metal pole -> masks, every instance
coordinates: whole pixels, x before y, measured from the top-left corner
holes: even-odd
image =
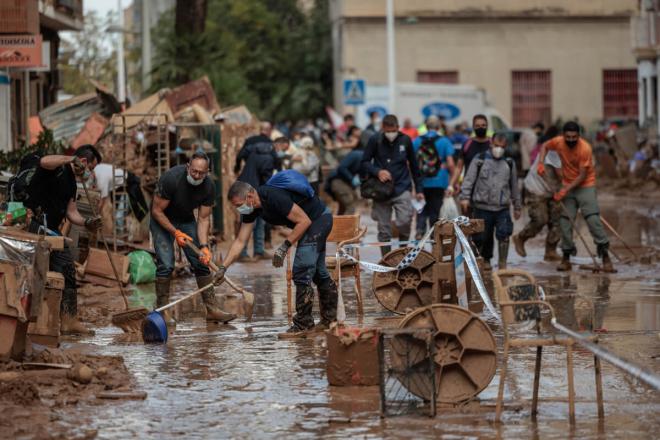
[[[395,102],[396,80],[395,55],[394,17],[394,13],[393,0],[386,0],[386,23],[387,45],[387,61],[388,83],[388,112],[395,115]]]
[[[24,70],[24,108],[24,117],[25,139],[26,145],[30,145],[30,129],[29,125],[31,101],[30,94],[30,74],[29,70]]]
[[[151,46],[150,23],[150,0],[142,0],[142,57],[142,95],[144,97],[151,84],[150,77],[150,73],[152,69],[151,64]]]
[[[124,55],[124,34],[123,36],[124,29],[124,25],[122,4],[121,0],[117,0],[117,5],[119,16],[118,26],[120,30],[118,34],[117,61],[117,89],[118,100],[121,104],[125,103],[126,98],[125,93],[125,78]]]

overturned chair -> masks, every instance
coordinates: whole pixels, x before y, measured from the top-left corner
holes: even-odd
[[[367,231],[366,227],[360,228],[360,215],[335,215],[333,218],[333,227],[326,241],[328,243],[335,243],[338,248],[345,245],[360,243]],[[347,258],[340,258],[340,262],[337,266],[337,257],[333,254],[326,255],[326,265],[334,281],[337,283],[345,277],[354,277],[355,281],[355,286],[357,309],[359,315],[363,316],[363,300],[362,296],[359,264]],[[287,282],[288,316],[290,320],[293,313],[292,286],[292,275],[291,252],[287,256]],[[360,256],[358,247],[347,250],[347,253],[359,260]]]
[[[533,275],[525,271],[515,269],[497,270],[492,275],[498,301],[501,309],[504,335],[504,349],[496,408],[496,421],[500,420],[503,404],[504,387],[510,351],[511,347],[536,347],[536,355],[531,415],[533,419],[537,415],[542,354],[543,346],[564,346],[566,350],[566,362],[568,393],[569,413],[570,422],[575,424],[575,403],[573,361],[573,347],[577,342],[572,338],[552,333],[541,333],[540,323],[541,319],[541,308],[546,307],[554,318],[554,308],[539,295],[540,290]],[[596,394],[599,418],[604,418],[601,370],[600,359],[594,355]],[[597,343],[597,337],[593,336],[589,340]],[[534,331],[530,336],[529,331]]]

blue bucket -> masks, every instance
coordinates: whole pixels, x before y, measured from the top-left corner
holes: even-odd
[[[145,343],[165,343],[168,339],[168,331],[166,322],[160,312],[152,311],[146,317],[142,327],[143,339]]]

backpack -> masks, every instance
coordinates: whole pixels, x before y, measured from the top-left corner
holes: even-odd
[[[485,153],[481,153],[474,159],[478,160],[476,162],[477,170],[473,186],[471,192],[470,196],[470,200],[472,200],[475,189],[479,178],[480,172],[484,162],[485,158]],[[508,157],[503,157],[509,167],[510,172],[512,171],[514,163],[512,159]]]
[[[10,178],[8,181],[6,193],[6,199],[9,201],[26,203],[29,198],[28,189],[33,178],[38,168],[41,157],[35,153],[30,153],[22,158],[20,164],[18,173]]]
[[[316,194],[305,176],[301,173],[292,169],[291,169],[278,172],[269,179],[265,184],[265,185],[294,192],[306,197],[311,198]]]
[[[437,151],[435,144],[439,137],[440,136],[422,136],[422,142],[416,154],[419,168],[423,177],[434,177],[437,175],[441,168],[442,163]]]

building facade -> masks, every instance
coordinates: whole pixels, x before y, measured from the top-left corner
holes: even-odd
[[[659,109],[660,93],[658,86],[658,73],[660,69],[660,1],[656,0],[640,0],[638,12],[632,17],[631,22],[633,33],[633,52],[637,62],[638,84],[638,108],[640,126],[656,127],[652,132],[657,132],[657,126],[660,127],[660,113]]]
[[[81,31],[83,26],[83,0],[0,0],[0,37],[11,35],[27,37],[34,36],[41,37],[43,50],[41,67],[20,67],[10,66],[0,58],[0,151],[9,151],[17,147],[19,143],[30,139],[30,118],[36,116],[40,110],[56,102],[60,82],[57,68],[60,40],[59,31]]]
[[[585,124],[606,118],[622,117],[635,118],[638,112],[637,93],[637,63],[630,49],[631,31],[631,17],[636,13],[638,0],[502,0],[495,2],[480,0],[394,0],[396,81],[470,84],[484,89],[492,105],[516,127],[528,126],[537,121],[549,122],[558,118],[577,118]],[[387,84],[387,54],[386,49],[385,0],[334,0],[331,4],[333,32],[335,79],[335,106],[342,108],[342,79],[356,77],[366,79],[367,84],[382,85]]]

